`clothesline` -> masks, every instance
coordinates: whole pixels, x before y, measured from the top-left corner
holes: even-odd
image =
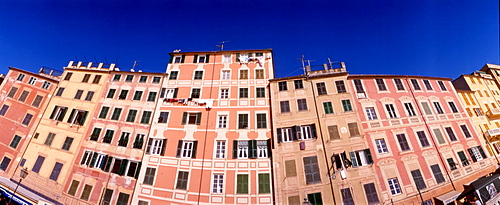
[[[205,105],[205,108],[212,108],[214,100],[212,99],[195,99],[189,98],[185,99],[171,98],[164,98],[163,102],[167,102],[174,103],[174,102],[179,103],[186,105]]]

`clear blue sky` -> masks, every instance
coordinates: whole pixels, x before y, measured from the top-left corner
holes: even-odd
[[[297,59],[304,55],[306,60],[314,60],[313,65],[325,63],[329,57],[334,61],[344,61],[349,72],[355,74],[400,74],[434,76],[455,78],[462,74],[468,74],[488,63],[499,64],[499,6],[496,0],[467,1],[431,0],[385,0],[381,1],[349,0],[300,1],[270,0],[238,1],[212,0],[200,1],[194,0],[120,1],[102,0],[98,1],[26,0],[0,0],[0,73],[7,73],[9,66],[36,72],[43,65],[61,70],[70,60],[86,60],[115,63],[123,70],[131,69],[134,60],[140,61],[136,69],[152,72],[164,72],[168,59],[168,54],[177,48],[183,51],[209,51],[219,49],[215,46],[221,41],[231,41],[225,44],[225,50],[273,48],[274,54],[276,77],[299,75],[301,64]]]

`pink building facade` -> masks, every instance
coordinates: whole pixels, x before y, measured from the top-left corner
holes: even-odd
[[[270,106],[268,79],[273,78],[273,60],[271,50],[238,50],[238,51],[192,52],[171,53],[171,60],[167,68],[168,79],[164,81],[165,95],[158,105],[154,118],[159,120],[153,122],[139,180],[132,204],[272,204],[270,141],[271,137]]]
[[[486,151],[467,113],[461,104],[449,78],[443,78],[412,76],[385,75],[350,75],[348,79],[352,86],[352,93],[356,94],[356,104],[365,138],[371,150],[375,168],[379,182],[382,197],[381,202],[394,204],[432,202],[436,204],[446,203],[454,200],[463,189],[463,184],[470,182],[492,171],[496,162]]]

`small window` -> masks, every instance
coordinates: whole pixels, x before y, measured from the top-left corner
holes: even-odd
[[[183,56],[175,56],[173,59],[173,63],[183,63]]]
[[[267,128],[267,115],[263,113],[261,113],[256,115],[257,121],[257,128],[259,129],[263,128]]]
[[[15,135],[14,136],[9,146],[15,149],[16,149],[22,138],[20,137],[22,136]]]
[[[27,75],[20,73],[19,74],[16,80],[21,81],[23,81],[24,77]]]
[[[218,128],[227,128],[227,122],[228,116],[226,115],[219,115],[218,118]]]
[[[416,114],[416,113],[412,105],[412,103],[404,103],[404,106],[408,114],[408,116],[412,117],[417,115]]]
[[[118,141],[118,146],[125,147],[127,147],[130,135],[130,133],[128,132],[122,132],[122,133]]]
[[[377,86],[379,91],[386,91],[387,89],[385,83],[383,79],[375,79],[376,81]]]
[[[111,143],[115,131],[113,130],[107,129],[102,142],[105,143],[109,143],[107,144]]]
[[[363,185],[366,197],[369,204],[376,204],[380,203],[376,189],[374,183],[368,183]]]
[[[143,111],[143,115],[142,115],[140,123],[145,124],[149,124],[149,123],[152,113],[151,111]]]
[[[458,110],[454,103],[455,102],[448,102],[449,105],[452,112],[454,113],[458,113]]]
[[[93,97],[94,93],[94,91],[88,91],[88,92],[85,99],[87,101],[91,101]]]
[[[237,174],[236,183],[236,193],[239,194],[248,194],[248,184],[249,186],[248,174]]]
[[[182,124],[200,125],[201,123],[201,113],[194,113],[184,112],[183,115]]]
[[[86,118],[88,114],[88,111],[73,109],[69,117],[67,122],[71,124],[73,124],[84,125]]]
[[[117,74],[115,76],[114,74],[113,81],[120,81],[121,77],[121,75]]]
[[[63,164],[58,162],[56,162],[54,166],[50,176],[49,179],[56,181],[57,181],[58,177],[63,166]]]
[[[415,90],[421,90],[420,86],[417,80],[418,79],[412,79],[410,80]]]
[[[223,177],[225,175],[221,174],[214,174],[213,177],[212,189],[212,193],[218,194],[222,194],[223,192],[223,186],[224,182]]]
[[[294,83],[295,89],[303,89],[304,88],[303,85],[303,81],[301,80],[294,80]]]
[[[100,136],[101,130],[102,132],[102,128],[94,127],[94,128],[90,137],[90,140],[95,141],[97,141]]]
[[[387,180],[389,185],[389,189],[390,189],[392,195],[397,195],[402,194],[402,192],[397,178],[392,178]]]
[[[393,104],[385,104],[385,107],[387,112],[389,116],[389,118],[398,118],[398,116],[397,115],[394,107]]]
[[[158,123],[167,123],[169,114],[169,112],[160,112],[159,118],[158,119]]]
[[[114,98],[114,94],[116,93],[116,89],[110,89],[107,94],[106,98]]]
[[[105,106],[104,105],[101,109],[101,110],[98,117],[102,119],[106,119],[109,109],[109,107]]]
[[[417,134],[417,135],[421,145],[421,147],[426,147],[430,146],[430,145],[426,136],[425,132],[423,131],[419,131],[415,133]]]
[[[434,105],[438,114],[444,114],[444,111],[443,111],[439,102],[433,102]]]
[[[149,77],[146,76],[140,76],[139,83],[146,83],[147,82],[147,78]]]
[[[196,98],[200,98],[201,90],[200,88],[192,88],[191,93],[191,98],[196,99]]]
[[[238,114],[238,129],[248,129],[249,127],[249,121],[248,114]]]
[[[411,174],[416,185],[418,190],[422,190],[426,188],[427,188],[423,178],[419,169],[415,170],[413,170],[412,169]]]
[[[365,108],[365,109],[368,121],[369,120],[374,120],[378,119],[378,118],[375,111],[374,107],[369,107]]]
[[[179,140],[177,152],[176,157],[187,158],[196,158],[197,142],[198,141],[193,141]]]
[[[258,182],[259,194],[262,194],[271,193],[270,188],[270,174],[268,173],[261,173],[259,174],[258,175]]]
[[[299,99],[297,100],[298,110],[301,111],[306,111],[308,110],[307,103],[306,99]]]
[[[82,83],[88,83],[88,82],[90,78],[91,74],[85,74],[82,80]]]
[[[48,89],[50,87],[51,83],[47,81],[44,81],[43,86],[42,84],[42,89]]]
[[[384,153],[388,153],[388,151],[386,143],[384,139],[376,139],[375,142],[377,149],[378,153],[382,154]]]
[[[222,70],[221,79],[222,80],[229,80],[231,76],[229,75],[231,74],[229,70],[224,70],[223,72]]]
[[[361,81],[360,79],[354,79],[353,82],[355,86],[356,92],[359,93],[363,93],[365,92]]]
[[[124,100],[128,98],[127,97],[129,90],[121,90],[119,97],[120,100]],[[111,90],[110,91],[111,93]],[[109,93],[108,94],[109,96]]]
[[[16,87],[12,87],[9,92],[7,96],[7,97],[14,98],[15,95],[18,90],[18,88]]]
[[[278,82],[278,85],[279,91],[287,91],[287,82],[285,81],[281,81],[283,82]]]
[[[34,77],[30,77],[29,82],[28,80],[28,84],[35,85],[35,84],[37,80],[38,79]]]
[[[56,134],[52,133],[49,133],[47,136],[46,141],[45,139],[44,145],[49,146],[51,146]]]
[[[127,75],[125,81],[126,82],[132,82],[134,77],[133,75]]]
[[[72,143],[74,139],[75,138],[67,137],[66,138],[63,145],[61,149],[64,150],[69,151],[69,150],[71,147]]]
[[[83,94],[83,90],[77,90],[76,94],[75,95],[74,99],[81,99],[81,97]]]
[[[95,84],[99,84],[101,77],[101,75],[95,75],[95,76],[92,83]]]
[[[22,122],[23,125],[28,126],[33,116],[32,114],[28,113],[27,113],[24,118]]]
[[[21,94],[18,100],[22,102],[25,102],[30,92],[25,90],[21,93]]]
[[[156,100],[157,92],[153,91],[150,91],[148,95],[148,97],[147,101],[150,102],[154,102]]]
[[[333,113],[333,109],[332,104],[331,102],[323,102],[323,106],[325,114],[331,114]]]
[[[113,115],[112,113],[111,120],[119,120],[122,110],[122,108],[114,108]]]
[[[238,79],[248,79],[248,70],[244,69],[246,70],[240,70],[240,78]]]
[[[248,88],[239,88],[239,98],[247,98],[249,97]]]
[[[137,113],[137,110],[130,109],[127,116],[126,121],[127,122],[135,122],[136,117]]]
[[[68,80],[70,80],[72,76],[72,72],[68,72],[65,76],[64,80],[70,81]]]
[[[34,100],[32,104],[32,106],[37,107],[39,107],[40,104],[43,99],[43,96],[37,95]]]
[[[465,137],[468,138],[472,137],[469,131],[468,130],[467,126],[465,125],[460,125],[461,129],[463,132]]]
[[[223,54],[223,59],[222,59],[224,63],[231,63],[232,61],[232,55],[230,54]]]
[[[2,104],[2,107],[0,111],[0,115],[2,116],[6,116],[5,115],[8,110],[10,106],[4,104],[3,106]]]
[[[347,112],[352,111],[352,107],[349,99],[344,100],[340,101],[342,102],[344,112]]]
[[[156,84],[160,83],[161,79],[161,77],[153,77],[152,83]]]
[[[157,168],[147,167],[146,170],[143,182],[143,184],[149,185],[153,185],[154,184],[156,169]]]
[[[220,98],[226,99],[229,98],[229,89],[225,88],[224,88],[220,90]]]
[[[264,79],[264,69],[256,69],[255,72],[255,78],[258,79]]]
[[[446,91],[447,89],[443,81],[438,81],[438,83],[442,91]]]
[[[256,98],[265,98],[266,96],[265,91],[265,87],[257,87],[256,90]]]
[[[138,91],[135,91],[133,98],[133,100],[140,101],[142,97],[143,93],[143,91],[136,90]]]
[[[171,71],[169,76],[169,80],[177,80],[179,72],[180,71]]]
[[[337,90],[337,93],[345,93],[347,92],[346,89],[344,81],[340,80],[341,81],[335,81],[336,86]]]
[[[322,83],[316,83],[316,84],[318,95],[326,95],[327,93],[326,86],[324,82],[320,82]]]
[[[317,157],[315,156],[311,156],[309,157],[304,157],[303,160],[304,166],[304,170],[306,182],[306,184],[314,184],[321,183],[321,177],[318,164]]]
[[[199,80],[203,79],[203,71],[195,71],[194,76],[193,80],[194,79],[195,80]]]
[[[289,101],[280,101],[280,109],[281,113],[289,113],[290,111]]]
[[[62,96],[63,92],[64,92],[65,88],[62,87],[58,88],[58,89],[55,95],[55,96],[59,96],[58,97]]]
[[[432,86],[429,80],[423,80],[425,86],[427,90],[433,90]]]
[[[410,150],[410,147],[406,138],[405,134],[397,134],[396,137],[399,143],[401,151],[406,151]]]
[[[226,141],[219,140],[217,141],[216,142],[216,149],[215,158],[220,159],[226,158],[225,157],[226,147]]]

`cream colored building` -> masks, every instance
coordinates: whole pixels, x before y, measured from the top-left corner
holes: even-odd
[[[353,97],[350,91],[347,81],[347,73],[342,62],[340,69],[327,68],[320,71],[307,71],[308,75],[271,79],[270,86],[272,103],[273,139],[273,167],[276,198],[276,204],[300,204],[307,200],[313,204],[378,204],[380,199],[376,177],[372,166],[373,162],[370,151],[363,137]]]

